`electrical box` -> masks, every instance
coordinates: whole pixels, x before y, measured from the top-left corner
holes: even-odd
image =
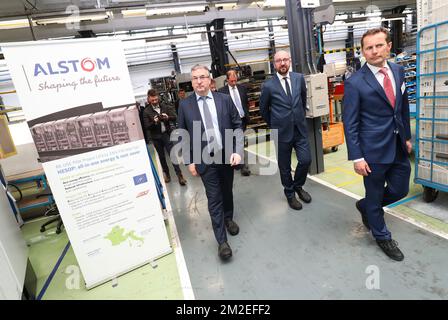
[[[327,75],[323,73],[305,75],[305,80],[307,88],[307,106],[308,108],[306,116],[311,118],[318,117],[329,114],[329,107],[328,88]]]

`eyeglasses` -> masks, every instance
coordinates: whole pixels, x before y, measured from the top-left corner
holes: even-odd
[[[281,59],[276,59],[274,62],[278,64],[283,63],[281,62],[286,63],[290,61],[290,58],[285,58]]]
[[[192,81],[196,81],[197,82],[199,80],[204,81],[204,80],[209,78],[209,76],[202,75],[198,77],[192,77]]]

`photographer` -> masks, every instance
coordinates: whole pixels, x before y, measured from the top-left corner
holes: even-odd
[[[157,91],[153,89],[149,89],[147,97],[147,103],[143,113],[143,129],[148,140],[151,139],[158,154],[163,170],[165,183],[169,183],[171,179],[165,155],[165,149],[169,154],[173,146],[173,142],[170,141],[170,135],[172,130],[175,129],[176,118],[176,114],[173,106],[163,103],[159,103],[159,95]],[[186,181],[183,176],[179,165],[174,164],[172,163],[180,185],[186,185]]]

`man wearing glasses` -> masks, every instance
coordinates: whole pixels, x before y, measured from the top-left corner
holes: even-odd
[[[233,236],[238,234],[240,228],[233,219],[233,182],[234,174],[233,170],[241,161],[243,150],[243,135],[241,119],[234,105],[230,96],[210,91],[211,78],[207,67],[200,65],[195,65],[191,71],[192,85],[195,93],[180,101],[178,123],[179,129],[187,130],[190,138],[190,143],[187,150],[182,150],[184,161],[193,176],[200,176],[204,185],[208,202],[208,208],[215,237],[218,243],[218,255],[223,260],[228,260],[232,255],[232,251],[227,241],[227,232]],[[196,137],[202,138],[199,144]],[[230,137],[225,135],[229,129]],[[196,148],[198,144],[202,148]]]
[[[306,109],[307,97],[305,80],[302,74],[293,72],[289,72],[291,60],[289,53],[282,51],[278,51],[274,57],[275,68],[277,72],[273,77],[264,83],[261,91],[260,102],[260,113],[270,128],[274,130],[278,130],[278,140],[276,144],[281,181],[284,188],[284,192],[290,207],[295,210],[302,210],[302,205],[295,196],[295,192],[303,202],[308,203],[312,200],[310,195],[303,188],[311,160],[311,156],[306,123]],[[292,150],[295,150],[298,162],[295,171],[294,178],[291,174],[291,156]]]

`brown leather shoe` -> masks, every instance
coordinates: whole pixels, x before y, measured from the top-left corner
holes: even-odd
[[[182,173],[180,173],[176,176],[178,176],[178,180],[180,185],[183,186],[185,186],[187,182],[183,176]]]
[[[171,180],[169,173],[167,173],[163,172],[164,178],[165,183],[169,183]]]

